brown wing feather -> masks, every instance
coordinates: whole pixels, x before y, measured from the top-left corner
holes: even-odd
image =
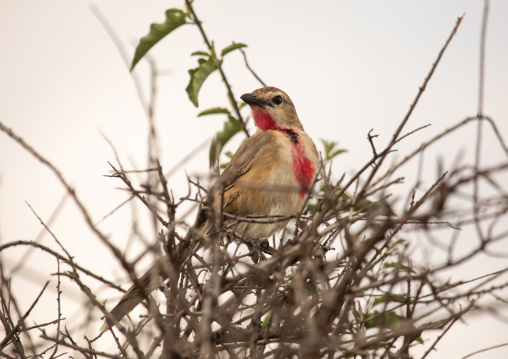
[[[240,177],[245,174],[252,165],[252,161],[263,147],[267,145],[275,143],[275,135],[272,131],[264,132],[260,131],[249,138],[243,143],[235,153],[230,162],[217,181],[223,183],[225,189]]]
[[[259,132],[254,135],[245,141],[235,154],[227,167],[209,192],[208,205],[212,203],[220,203],[217,199],[224,189],[224,203],[230,203],[226,209],[228,213],[236,214],[234,197],[238,190],[238,179],[243,177],[255,163],[257,161],[264,160],[259,158],[260,149],[274,142],[275,136],[272,132]],[[119,321],[135,307],[156,288],[157,288],[160,282],[160,277],[166,278],[168,272],[161,269],[167,264],[169,260],[168,256],[164,256],[155,263],[140,279],[140,286],[145,289],[142,291],[137,285],[132,285],[120,301],[111,312],[112,317]],[[193,226],[200,231],[205,232],[209,226],[206,215],[198,215],[197,223]],[[177,246],[177,258],[183,261],[187,258],[188,252],[186,249],[187,241],[182,241]],[[112,320],[107,319],[101,329],[101,334],[114,325]],[[193,233],[189,232],[185,239],[190,238]],[[180,263],[172,263],[177,267]]]
[[[275,143],[275,134],[270,131],[266,132],[258,132],[245,141],[236,152],[228,165],[224,171],[210,191],[211,199],[216,205],[220,202],[216,199],[224,192],[224,200],[223,202],[226,206],[225,210],[229,213],[238,213],[235,209],[237,201],[235,201],[238,195],[238,180],[247,174],[252,166],[257,162],[265,160],[259,157],[262,148]]]

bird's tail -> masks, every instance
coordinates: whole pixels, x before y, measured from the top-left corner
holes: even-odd
[[[118,322],[127,314],[131,311],[146,298],[150,295],[151,292],[160,286],[160,277],[167,278],[167,269],[168,257],[164,256],[157,261],[139,280],[139,282],[133,284],[124,295],[110,313]],[[111,319],[107,318],[100,330],[100,334],[102,334],[115,325],[115,322]]]
[[[177,267],[186,260],[189,254],[196,251],[202,244],[200,239],[210,230],[211,224],[203,210],[200,210],[195,224],[188,232],[184,239],[180,241],[177,245],[173,256],[174,260],[170,264],[170,259],[167,254],[161,258],[137,281],[131,286],[110,313],[116,321],[106,318],[105,322],[100,330],[100,334],[102,334],[112,327],[119,321],[152,293],[156,289],[160,286],[161,281],[166,280],[169,276],[170,265]],[[191,252],[189,246],[193,242],[194,249]]]
[[[195,242],[210,226],[202,223],[198,231],[191,229],[183,240],[178,243],[172,257],[172,261],[167,254],[156,261],[144,275],[130,287],[110,313],[110,318],[106,318],[105,322],[100,330],[100,334],[102,334],[112,327],[126,315],[131,312],[134,308],[150,295],[154,290],[160,287],[161,282],[166,280],[169,276],[171,266],[178,268],[187,258],[190,252],[189,246],[191,242],[195,243],[194,248],[192,252],[197,250],[201,245],[200,241]],[[112,317],[116,320],[109,319]]]

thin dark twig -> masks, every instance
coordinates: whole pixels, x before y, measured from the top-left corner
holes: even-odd
[[[475,170],[479,169],[481,154],[482,135],[483,127],[482,115],[483,111],[484,78],[484,65],[485,57],[486,35],[488,20],[489,4],[489,0],[484,0],[484,9],[482,22],[480,46],[480,60],[479,77],[478,112],[477,116],[478,118],[476,136],[475,161]],[[485,237],[479,222],[480,222],[479,215],[479,208],[478,204],[479,200],[479,179],[477,176],[474,181],[473,194],[473,210],[475,221],[475,228],[481,241],[485,243]]]
[[[44,157],[9,128],[0,122],[0,130],[4,132],[33,156],[51,170],[69,194],[80,211],[88,226],[96,235],[111,251],[117,259],[121,262],[123,267],[130,272],[132,272],[132,268],[122,255],[120,250],[109,240],[107,236],[98,229],[84,205],[78,197],[74,189],[65,179],[60,171],[48,160]]]
[[[102,351],[97,351],[92,349],[86,348],[82,346],[74,344],[71,344],[63,340],[58,340],[45,334],[44,333],[41,337],[46,340],[54,342],[66,347],[73,349],[80,352],[80,353],[84,355],[87,354],[92,354],[95,356],[99,356],[114,359],[125,359],[127,358],[123,355],[118,355],[112,354]]]
[[[374,129],[371,129],[368,133],[367,138],[369,142],[373,153],[373,157],[376,158],[378,155],[375,146],[372,140],[380,135],[371,135],[371,134]]]
[[[116,212],[126,204],[130,202],[134,197],[135,199],[135,195],[131,194],[127,199],[122,202],[113,209],[110,211],[96,222],[95,225],[98,225],[103,221],[112,215]]]
[[[394,165],[389,168],[387,172],[379,177],[372,185],[374,186],[384,179],[392,175],[395,171],[401,167],[406,163],[424,150],[431,145],[469,123],[470,122],[476,120],[476,117],[467,117],[467,118],[447,129],[446,129],[429,140],[420,144],[419,146]]]
[[[267,85],[250,66],[248,62],[246,53],[241,47],[240,50],[242,54],[244,59],[245,65],[247,68],[251,73],[258,81],[264,87],[268,86]]]
[[[32,212],[37,218],[41,224],[45,229],[52,237],[58,245],[65,253],[67,256],[67,262],[72,262],[72,257],[71,255],[65,248],[50,229],[47,225],[35,211],[30,204],[26,202],[26,203]]]
[[[422,334],[437,330],[440,337],[426,343],[422,359],[426,359],[456,322],[470,311],[495,315],[504,320],[501,310],[506,300],[501,295],[508,285],[502,281],[508,268],[443,282],[443,273],[482,256],[505,255],[489,245],[508,239],[503,220],[508,212],[508,193],[502,180],[508,166],[508,161],[481,167],[481,162],[454,165],[448,173],[438,165],[438,179],[424,189],[420,180],[426,148],[472,121],[488,121],[507,155],[507,148],[492,119],[482,115],[466,119],[434,136],[401,160],[394,160],[386,172],[382,166],[396,145],[426,126],[405,132],[408,124],[401,123],[388,147],[376,149],[373,132],[367,134],[373,156],[344,187],[344,176],[332,182],[332,170],[326,173],[323,162],[313,183],[312,196],[303,200],[302,213],[291,215],[225,213],[225,208],[235,200],[225,200],[221,185],[207,192],[198,181],[187,178],[188,192],[180,197],[177,203],[158,158],[154,123],[150,124],[149,165],[143,170],[125,171],[113,146],[118,163],[113,176],[123,179],[122,190],[129,191],[146,206],[158,229],[160,220],[166,228],[157,231],[153,243],[145,239],[143,249],[126,265],[131,267],[148,253],[159,251],[161,242],[168,253],[154,264],[148,274],[139,278],[129,270],[132,286],[148,311],[137,321],[130,317],[132,330],[127,329],[113,311],[109,313],[80,276],[85,273],[105,283],[104,279],[81,268],[48,227],[39,219],[60,247],[57,251],[34,242],[18,241],[0,245],[0,252],[21,245],[40,249],[58,260],[58,293],[61,277],[70,278],[87,297],[86,306],[87,316],[79,327],[69,331],[60,312],[66,306],[56,303],[58,314],[50,328],[47,323],[20,328],[11,338],[6,349],[0,348],[0,355],[27,358],[38,356],[57,357],[67,355],[66,350],[78,352],[85,358],[148,358],[161,353],[161,359],[205,356],[266,358],[291,357],[327,358],[409,357]],[[70,334],[81,333],[95,323],[97,309],[106,316],[113,338],[103,338],[117,343],[116,353],[96,350],[93,343],[98,337],[80,344]],[[8,334],[16,327],[11,318],[26,317],[15,301],[10,278],[6,277],[0,260],[0,323]],[[270,241],[243,238],[240,227],[262,223],[273,226],[296,218],[295,231],[289,227]],[[409,189],[406,202],[394,188],[403,179],[398,171],[404,163],[419,156],[417,183]],[[406,238],[420,234],[444,254],[438,258],[425,258],[422,264],[413,263],[414,247]],[[463,227],[477,224],[485,228],[485,239],[469,251],[457,251],[460,236],[479,235]],[[213,228],[207,231],[199,215],[192,228],[182,221],[197,207],[202,208]],[[245,182],[244,186],[282,193],[296,189],[277,184],[262,187]],[[149,179],[139,191],[129,181],[127,173],[139,173]],[[160,288],[165,298],[159,304],[150,294]],[[417,102],[438,62],[438,58],[413,104]],[[175,230],[175,224],[189,229],[182,239]],[[473,181],[479,181],[477,198],[472,198]],[[474,217],[469,207],[474,201],[479,216]],[[31,339],[33,329],[41,330],[43,336]],[[400,203],[399,216],[390,208]],[[58,334],[47,335],[45,331],[55,328]],[[426,254],[425,240],[417,241]],[[61,264],[70,265],[71,271],[65,271]],[[469,355],[505,345],[501,344]],[[194,15],[197,27],[202,25]],[[450,241],[444,236],[451,232]]]
[[[10,270],[9,276],[12,277],[26,265],[31,262],[29,260],[33,252],[34,248],[30,247],[24,254],[23,256],[18,259],[18,263]],[[68,193],[64,193],[64,194],[55,209],[52,213],[47,222],[47,225],[50,226],[57,218],[60,212],[64,207],[65,202],[69,197]],[[41,230],[37,236],[34,241],[39,243],[43,238],[46,233],[45,229],[41,229]]]
[[[226,87],[228,95],[231,105],[232,105],[238,120],[241,124],[243,130],[247,137],[251,137],[246,127],[245,122],[240,112],[237,102],[233,93],[232,88],[221,66],[218,67],[219,72]],[[196,26],[197,26],[209,50],[213,51],[212,45],[204,31],[203,27],[201,22],[197,16],[191,1],[185,0],[186,4],[192,15]]]
[[[420,98],[425,90],[445,51],[448,47],[452,39],[458,30],[459,26],[465,15],[458,17],[455,25],[446,41],[444,45],[441,49],[429,72],[426,77],[415,98],[411,104],[409,109],[399,126],[394,133],[391,141],[390,145],[396,142],[397,139],[402,130],[409,119]]]
[[[39,243],[32,241],[19,240],[0,245],[0,252],[11,247],[22,246],[31,246],[42,250],[48,253],[54,257],[67,263],[73,268],[77,269],[87,275],[99,281],[120,291],[124,291],[121,287],[117,285],[117,284],[107,280],[101,276],[96,274],[72,261],[73,262],[69,262],[69,259],[57,252]]]
[[[7,344],[13,337],[13,336],[17,334],[22,326],[24,326],[24,322],[38,302],[48,285],[49,285],[50,281],[47,281],[41,290],[36,298],[32,303],[28,310],[25,313],[18,321],[17,323],[11,331],[10,333],[6,333],[6,335],[2,341],[0,343],[0,348],[4,348]]]
[[[480,43],[479,75],[478,96],[478,111],[477,113],[479,118],[483,117],[484,88],[485,76],[485,66],[486,44],[486,37],[488,21],[489,7],[489,0],[484,0],[484,6],[482,22],[481,28]]]
[[[413,130],[398,138],[397,142],[403,141],[402,140],[411,135],[412,135],[417,132],[430,126],[432,125],[430,124],[426,124],[428,125],[424,125]]]
[[[424,354],[421,358],[421,359],[425,359],[435,347],[444,336],[451,328],[460,317],[457,316],[448,324],[445,330],[443,330],[440,334]]]
[[[501,344],[495,345],[479,350],[469,354],[463,357],[462,359],[466,359],[478,354],[491,350],[496,349],[503,347],[508,346],[508,343],[503,343]]]
[[[508,147],[505,142],[495,123],[492,118],[488,117],[489,116],[482,115],[482,119],[489,122],[491,126],[494,133],[498,139],[498,141],[506,155],[508,158]]]
[[[56,259],[57,263],[57,322],[56,339],[59,340],[60,336],[60,330],[62,322],[61,303],[61,285],[60,266],[60,262],[58,258]],[[51,354],[50,358],[54,358],[56,354],[57,356],[58,350],[58,343],[56,343],[54,349],[53,353]]]
[[[397,140],[404,127],[408,121],[427,86],[445,51],[456,33],[464,15],[458,18],[455,25],[433,64],[423,83],[419,88],[418,92],[410,106],[408,111],[396,130],[393,134],[390,143],[387,145],[385,153],[387,154],[397,142]],[[386,157],[387,156],[380,156],[379,161],[373,169],[365,182],[363,187],[360,191],[360,197],[362,197],[366,189],[369,185]]]
[[[169,227],[169,223],[161,217],[158,213],[156,208],[147,200],[133,187],[130,181],[123,172],[118,171],[112,164],[108,162],[115,172],[113,176],[121,179],[127,186],[133,195],[135,195],[151,212],[154,216],[163,226],[167,228]]]
[[[129,71],[131,62],[130,56],[127,51],[120,38],[107,19],[96,5],[93,4],[89,6],[91,10],[97,18],[106,31],[117,48],[124,63]],[[146,99],[142,89],[141,79],[135,72],[131,72],[131,77],[133,81],[136,92],[143,109],[148,116],[150,116],[150,104]]]

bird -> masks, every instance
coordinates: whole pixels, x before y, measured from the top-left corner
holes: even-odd
[[[224,226],[229,225],[235,233],[245,238],[260,239],[267,238],[285,228],[291,217],[301,213],[319,169],[319,154],[313,141],[305,131],[290,97],[283,91],[275,87],[264,87],[239,97],[251,107],[253,119],[258,130],[239,147],[223,172],[209,191],[203,209],[199,212],[196,223],[183,240],[176,247],[173,259],[185,260],[189,252],[186,244],[192,236],[202,237],[214,230],[213,214],[222,213],[229,216],[224,218]],[[152,291],[160,286],[161,277],[167,277],[168,271],[164,269],[170,259],[167,255],[160,259],[135,283],[128,290],[111,312],[101,329],[101,334],[114,325],[113,317],[118,321],[146,298]],[[230,217],[244,218],[251,216],[271,217],[272,220],[260,221],[236,220]]]

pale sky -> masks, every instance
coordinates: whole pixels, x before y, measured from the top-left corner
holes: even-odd
[[[264,81],[287,92],[295,104],[304,127],[317,144],[320,138],[337,141],[349,151],[334,162],[335,178],[358,170],[372,155],[366,138],[369,129],[374,129],[379,147],[386,143],[406,112],[459,16],[465,17],[407,126],[407,132],[430,122],[431,126],[398,147],[400,156],[445,128],[477,113],[480,33],[483,5],[480,0],[386,1],[287,1],[195,0],[195,8],[210,39],[221,49],[233,41],[246,43],[249,62]],[[146,164],[147,121],[136,94],[130,74],[113,42],[90,9],[93,4],[104,14],[131,56],[138,40],[148,32],[150,23],[163,21],[166,8],[183,8],[183,1],[129,1],[1,0],[0,5],[0,121],[12,129],[60,169],[97,221],[112,210],[125,198],[119,181],[103,176],[111,172],[107,161],[115,163],[114,155],[101,132],[113,142],[123,161],[129,168],[144,168]],[[188,25],[177,30],[150,51],[150,55],[168,75],[160,78],[156,112],[162,152],[161,165],[168,170],[222,128],[223,117],[196,118],[197,112],[212,107],[227,106],[224,87],[216,73],[202,87],[197,110],[189,101],[184,90],[188,81],[188,70],[198,64],[192,52],[206,49],[196,27]],[[47,222],[65,192],[50,171],[4,134],[0,132],[0,242],[35,239],[42,228],[25,201]],[[484,112],[495,120],[502,135],[508,138],[508,1],[491,1],[487,34]],[[92,269],[100,267],[107,278],[119,273],[119,265],[101,243],[90,233],[74,205],[68,200],[51,228],[80,264]],[[457,325],[442,341],[431,358],[457,358],[487,346],[506,342],[507,324],[488,317]],[[449,166],[461,149],[467,160],[473,158],[476,125],[471,125],[427,152],[424,179],[429,186],[436,178],[436,159],[441,155]],[[35,252],[15,286],[23,293],[23,306],[28,307],[50,273],[57,272],[55,260]],[[226,57],[224,69],[237,97],[260,86],[245,68],[241,54],[235,51]],[[185,193],[185,174],[206,176],[208,172],[208,148],[208,145],[169,180],[177,195]],[[125,247],[130,208],[126,208],[100,225],[119,248]],[[492,165],[505,159],[491,133],[486,130],[482,163]],[[406,183],[395,196],[405,197],[414,182],[416,163],[407,167]],[[13,248],[1,256],[6,267],[11,267],[26,250]],[[508,358],[508,348],[503,348],[474,358]],[[65,289],[71,303],[82,298],[70,283]],[[150,68],[142,61],[135,71],[144,81]],[[42,321],[56,315],[40,310],[33,314]],[[69,304],[65,317],[72,317],[77,307]],[[42,243],[56,247],[46,234]]]

